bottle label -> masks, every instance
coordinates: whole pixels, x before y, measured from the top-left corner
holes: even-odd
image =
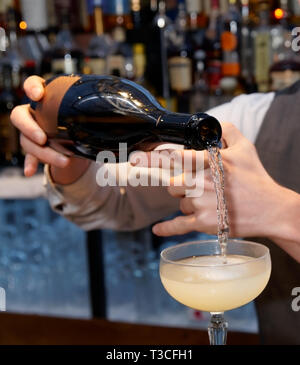
[[[53,73],[59,73],[70,74],[77,73],[77,67],[76,60],[75,60],[70,57],[66,57],[63,59],[53,59],[51,63],[52,74]]]
[[[202,1],[196,0],[186,0],[186,9],[188,13],[200,13],[202,10]]]
[[[90,73],[98,75],[102,75],[106,74],[106,62],[104,59],[98,58],[91,58],[85,61],[85,68],[86,66],[90,69]]]
[[[271,60],[270,55],[270,34],[267,32],[257,33],[255,39],[255,71],[256,83],[261,84],[268,83],[269,79],[269,69]]]
[[[240,64],[238,63],[222,63],[222,75],[225,76],[238,76],[240,72]]]
[[[108,55],[107,61],[108,73],[111,74],[115,72],[117,70],[120,74],[120,76],[125,76],[125,58],[121,55],[110,55],[109,57]]]
[[[129,0],[110,0],[108,1],[104,1],[102,7],[103,5],[103,10],[105,14],[111,14],[118,15],[129,14],[130,12]]]
[[[220,83],[222,76],[222,65],[221,61],[217,60],[213,60],[209,62],[208,61],[207,73],[208,83],[210,90],[214,91],[218,89],[220,87]]]
[[[226,14],[228,12],[229,8],[229,4],[228,0],[219,0],[220,15],[221,14]]]
[[[126,33],[124,28],[120,26],[118,26],[114,28],[112,32],[112,36],[115,41],[120,43],[125,42],[126,38]]]
[[[189,58],[179,57],[171,57],[168,62],[169,65],[170,83],[172,89],[178,91],[186,91],[190,89],[192,85],[192,63]]]
[[[221,38],[221,46],[223,51],[234,51],[237,47],[237,39],[236,35],[228,31],[226,31],[222,33]]]
[[[139,78],[143,77],[145,70],[146,62],[146,58],[144,54],[135,54],[134,57],[133,62],[134,60],[134,71],[135,77],[139,79]]]

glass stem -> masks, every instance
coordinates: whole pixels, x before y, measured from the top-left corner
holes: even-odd
[[[228,323],[224,320],[224,313],[222,312],[212,312],[211,315],[211,319],[210,323],[208,327],[208,333],[209,337],[210,345],[224,345],[226,344],[227,334]]]

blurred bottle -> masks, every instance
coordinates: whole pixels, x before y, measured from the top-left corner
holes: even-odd
[[[41,69],[41,73],[44,78],[48,78],[53,75],[60,74],[68,74],[79,73],[82,71],[83,57],[83,53],[76,44],[73,38],[70,28],[70,16],[69,11],[71,4],[69,1],[69,7],[65,6],[62,10],[61,14],[59,14],[59,18],[61,22],[61,29],[57,34],[55,43],[50,50],[45,52],[42,62]]]
[[[269,70],[271,63],[271,43],[270,10],[269,1],[259,0],[258,13],[259,24],[257,29],[253,32],[254,40],[254,46],[255,68],[255,77],[259,92],[267,92],[269,89]]]
[[[147,65],[145,75],[146,79],[151,85],[151,92],[155,95],[162,106],[172,111],[176,111],[176,104],[173,98],[171,100],[170,91],[169,73],[168,62],[168,37],[169,29],[172,25],[172,21],[166,14],[166,1],[162,0],[158,1],[151,1],[151,7],[153,14],[156,10],[156,14],[154,17],[148,33],[148,38],[146,39],[147,51]]]
[[[170,84],[171,89],[176,93],[178,112],[189,112],[189,92],[192,86],[192,69],[191,48],[188,43],[187,32],[187,16],[184,2],[180,0],[178,7],[178,14],[175,20],[175,27],[173,33],[169,32],[168,57],[168,61]]]
[[[240,28],[241,24],[240,13],[237,6],[237,0],[229,0],[229,8],[227,13],[223,15],[223,27],[221,37],[222,59],[222,73],[223,77],[227,77],[236,78],[239,76],[240,72],[239,48],[240,34]]]
[[[296,26],[300,26],[300,4],[299,0],[290,0],[291,19],[291,25]]]
[[[241,60],[241,74],[243,86],[246,93],[256,92],[256,88],[254,76],[254,60],[253,49],[254,45],[253,32],[254,23],[253,22],[253,17],[251,18],[250,0],[243,0],[241,6],[242,27],[241,28],[241,46],[240,50]]]
[[[221,18],[220,5],[219,0],[212,0],[210,4],[209,13],[209,23],[208,27],[206,31],[205,48],[206,52],[206,65],[205,76],[209,90],[210,95],[208,108],[211,108],[219,104],[219,98],[221,94],[221,89],[220,84],[222,76],[222,62],[221,43],[220,39],[221,33]]]
[[[112,75],[126,77],[124,78],[133,79],[133,60],[132,47],[127,42],[127,29],[132,29],[133,26],[131,18],[129,0],[103,0],[103,14],[104,30],[110,34],[113,40],[113,44],[107,57],[107,73]]]
[[[131,12],[133,28],[137,30],[141,30],[143,24],[142,20],[142,0],[131,0]]]
[[[46,0],[37,1],[33,0],[21,0],[22,22],[19,23],[19,28],[21,28],[23,36],[20,45],[22,52],[26,61],[35,61],[38,71],[43,57],[43,54],[49,50],[50,45],[46,36],[43,32],[48,31],[48,22],[47,7]]]
[[[1,1],[0,4],[0,27],[4,29],[6,29],[7,25],[6,20],[6,12],[7,8],[6,3],[5,1]]]
[[[2,91],[0,95],[0,166],[16,166],[21,163],[21,156],[19,147],[18,134],[17,130],[10,121],[10,114],[13,108],[18,104],[18,100],[13,88],[13,83],[12,72],[13,74],[12,66],[8,64],[2,65],[2,76],[3,80]]]
[[[46,30],[48,27],[47,0],[41,0],[37,1],[35,0],[20,0],[22,16],[22,20],[26,22],[26,31],[36,31],[38,32]]]
[[[102,0],[95,0],[94,5],[94,14],[95,34],[90,41],[87,53],[87,57],[85,59],[83,73],[87,74],[91,73],[101,75],[107,74],[107,58],[112,49],[113,45],[112,39],[108,35],[104,34],[102,6]]]
[[[126,29],[132,29],[133,25],[131,16],[130,11],[130,4],[129,0],[103,0],[104,28],[105,32],[112,32],[110,33],[118,32],[120,28],[126,31]]]
[[[132,28],[127,28],[127,38],[128,42],[132,44],[137,43],[142,43],[146,44],[147,42],[151,42],[151,33],[151,26],[155,13],[151,7],[151,2],[148,0],[130,0],[131,6]],[[150,39],[147,40],[148,36]]]
[[[126,41],[126,33],[124,27],[116,27],[112,33],[113,45],[107,58],[107,68],[108,74],[118,76],[124,77],[129,79],[133,79],[133,58],[132,47]]]
[[[146,86],[145,77],[145,71],[147,62],[145,52],[145,48],[144,44],[140,43],[135,43],[133,46],[133,56],[134,76],[134,81],[139,84]]]
[[[192,30],[196,30],[200,28],[206,28],[208,21],[208,19],[204,11],[204,5],[202,1],[196,0],[186,0],[187,22],[187,29]]]
[[[199,50],[194,53],[195,68],[194,77],[194,83],[191,91],[190,104],[190,113],[196,113],[202,110],[207,110],[209,107],[209,89],[206,81],[205,74],[205,59],[206,55],[204,51]]]
[[[23,56],[20,49],[20,42],[17,33],[17,27],[16,23],[15,12],[12,7],[8,7],[6,14],[6,21],[7,29],[6,27],[7,37],[7,48],[5,52],[1,61],[3,63],[10,65],[11,67],[12,88],[17,90],[20,86],[20,72],[24,62]]]

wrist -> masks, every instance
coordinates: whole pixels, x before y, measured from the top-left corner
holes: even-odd
[[[292,190],[282,187],[278,185],[276,195],[272,209],[273,209],[273,214],[271,213],[272,220],[269,224],[269,232],[268,237],[276,242],[287,241],[296,241],[299,234],[300,216],[299,217],[300,208],[300,195]]]
[[[68,185],[73,183],[77,181],[86,171],[90,165],[91,161],[81,158],[71,157],[68,165],[64,168],[60,168],[53,165],[49,166],[49,171],[52,181],[57,184],[62,185]]]

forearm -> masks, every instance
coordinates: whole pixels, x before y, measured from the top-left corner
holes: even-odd
[[[277,203],[276,216],[276,220],[273,222],[269,236],[274,242],[292,256],[296,261],[300,263],[300,236],[299,232],[300,224],[300,195],[293,191],[282,187],[281,186],[280,195]]]
[[[50,203],[54,210],[82,228],[86,230],[108,228],[123,231],[137,230],[157,221],[170,214],[176,212],[179,208],[179,201],[171,197],[168,193],[166,187],[135,187],[129,186],[121,189],[117,186],[98,186],[96,177],[99,167],[94,163],[90,163],[89,167],[75,182],[68,184],[59,184],[53,179],[47,166],[45,170],[46,178],[46,186]]]

